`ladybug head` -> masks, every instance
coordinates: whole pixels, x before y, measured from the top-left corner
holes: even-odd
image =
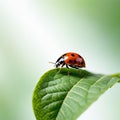
[[[57,69],[60,65],[64,65],[64,59],[65,58],[61,57],[56,61],[55,65]]]

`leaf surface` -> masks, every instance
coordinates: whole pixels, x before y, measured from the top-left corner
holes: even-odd
[[[65,68],[61,68],[61,70],[55,69],[51,70],[47,72],[41,77],[36,86],[33,95],[33,109],[37,120],[76,120],[91,104],[99,98],[101,94],[102,94],[109,88],[113,86],[116,82],[120,81],[120,73],[112,75],[95,74],[84,70],[69,69]]]

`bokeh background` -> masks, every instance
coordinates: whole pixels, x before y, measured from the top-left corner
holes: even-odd
[[[32,94],[35,86],[41,75],[48,70],[54,68],[53,64],[49,64],[49,61],[55,62],[58,57],[62,54],[66,52],[72,51],[76,52],[80,54],[85,58],[87,67],[86,68],[87,70],[98,73],[111,74],[120,72],[120,1],[116,0],[73,0],[17,0],[1,0],[0,3],[0,120],[35,120],[32,108]],[[99,100],[92,105],[78,120],[120,120],[120,85],[116,84],[103,95],[101,96]]]

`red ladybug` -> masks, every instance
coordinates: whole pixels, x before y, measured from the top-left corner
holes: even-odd
[[[85,60],[82,58],[84,57],[82,57],[78,54],[73,52],[69,52],[64,54],[58,58],[55,64],[56,68],[61,67],[59,66],[63,67],[65,64],[68,69],[70,67],[78,69],[79,68],[85,67]]]

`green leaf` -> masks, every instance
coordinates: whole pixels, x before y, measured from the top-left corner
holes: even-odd
[[[61,68],[60,70],[56,69],[51,70],[45,73],[40,79],[35,88],[33,95],[33,105],[34,113],[36,117],[37,120],[76,120],[90,105],[100,97],[100,95],[104,93],[107,89],[112,87],[116,82],[120,81],[120,73],[111,75],[95,74],[84,70],[78,69],[80,70],[74,69]]]

